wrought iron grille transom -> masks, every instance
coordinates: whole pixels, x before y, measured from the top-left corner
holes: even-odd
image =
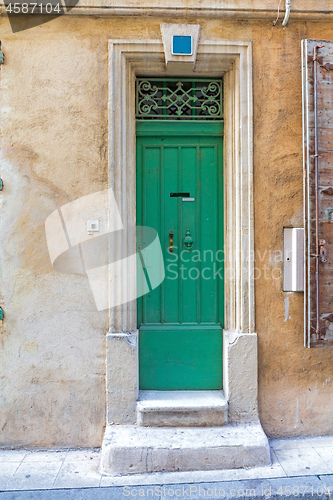
[[[198,79],[194,80],[169,78],[165,79],[153,78],[138,78],[136,81],[136,118],[140,120],[149,120],[153,119],[166,120],[223,120],[223,91],[222,80],[218,79]]]

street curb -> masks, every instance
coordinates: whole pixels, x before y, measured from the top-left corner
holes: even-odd
[[[123,486],[59,489],[50,489],[7,491],[0,491],[0,500],[107,500],[143,498],[149,498],[165,500],[172,498],[199,500],[208,498],[217,499],[228,499],[242,500],[250,498],[254,500],[279,499],[293,499],[297,498],[306,500],[319,499],[323,500],[333,499],[333,475],[287,477],[266,479],[268,478],[246,480],[202,483],[137,486]]]

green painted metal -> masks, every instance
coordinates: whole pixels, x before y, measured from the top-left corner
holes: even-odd
[[[218,79],[198,79],[194,80],[188,79],[165,78],[167,79],[151,78],[148,79],[140,78],[136,80],[136,119],[172,120],[223,120],[223,91],[222,80]]]
[[[150,226],[157,230],[161,243],[165,265],[165,279],[161,285],[138,300],[139,353],[140,388],[162,390],[197,390],[222,388],[222,347],[223,303],[223,200],[222,177],[222,145],[223,123],[190,122],[185,124],[181,122],[137,122],[137,225]],[[170,252],[170,233],[173,233],[173,252]]]

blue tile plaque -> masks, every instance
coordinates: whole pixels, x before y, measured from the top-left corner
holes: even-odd
[[[190,36],[173,36],[172,53],[172,55],[192,55],[192,37]]]

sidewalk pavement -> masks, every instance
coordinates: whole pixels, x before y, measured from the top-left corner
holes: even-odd
[[[0,500],[105,500],[132,498],[188,498],[195,499],[210,498],[239,499],[284,498],[322,499],[333,498],[333,437],[271,440],[272,465],[264,467],[216,471],[198,471],[119,476],[109,476],[101,475],[98,470],[100,455],[100,449],[76,450],[31,451],[25,450],[0,450]]]

